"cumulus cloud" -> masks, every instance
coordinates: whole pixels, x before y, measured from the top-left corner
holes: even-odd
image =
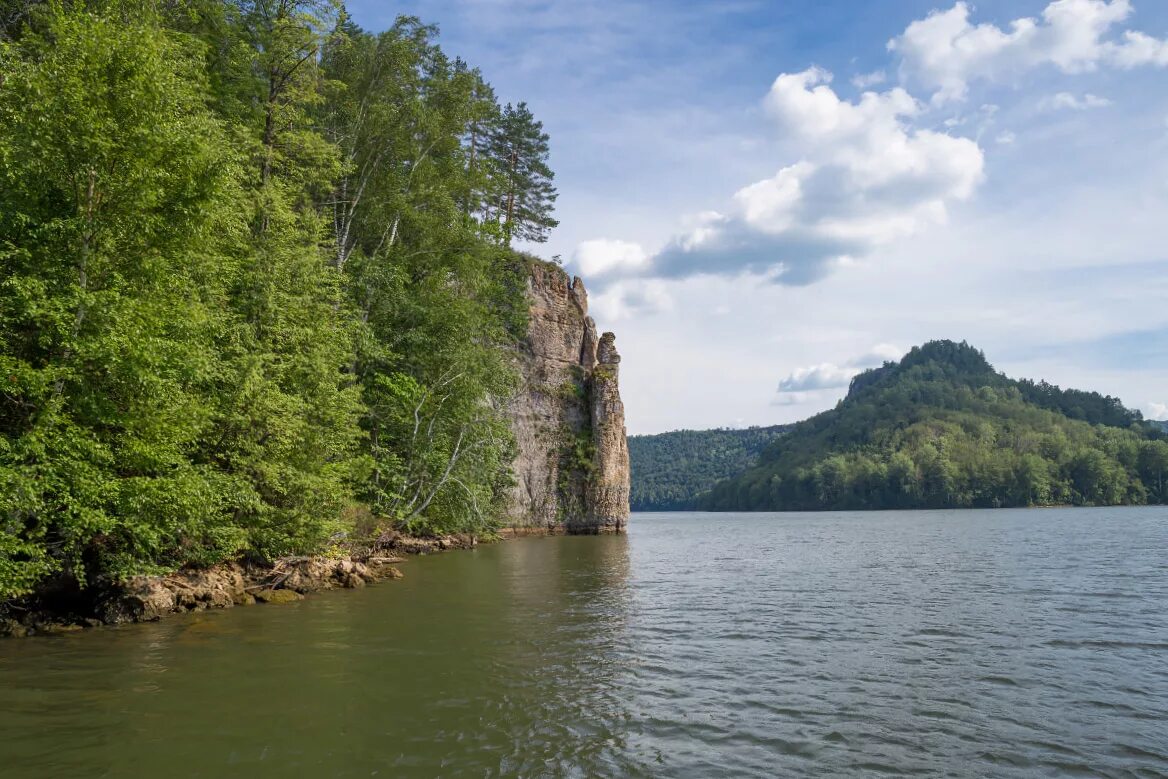
[[[1088,93],[1084,94],[1081,98],[1069,92],[1060,92],[1052,96],[1043,99],[1038,105],[1041,110],[1050,111],[1067,110],[1082,111],[1106,107],[1112,104],[1110,100]]]
[[[1137,31],[1126,31],[1123,36],[1121,44],[1111,46],[1108,51],[1111,59],[1116,66],[1125,69],[1133,69],[1137,67],[1149,65],[1160,67],[1168,67],[1168,40],[1156,39]]]
[[[578,245],[573,254],[573,262],[582,274],[592,278],[596,278],[620,273],[627,274],[647,268],[650,259],[648,253],[638,244],[620,240],[597,239],[585,241]]]
[[[971,24],[969,3],[959,1],[948,11],[936,11],[910,24],[901,35],[890,41],[887,47],[901,57],[900,71],[901,79],[934,90],[933,101],[939,103],[965,98],[969,83],[976,79],[1002,80],[1039,66],[1053,66],[1066,73],[1092,71],[1103,65],[1126,69],[1142,66],[1168,66],[1168,43],[1131,29],[1112,39],[1112,30],[1132,14],[1131,0],[1055,0],[1045,7],[1040,18],[1018,18],[1003,28],[987,23]]]
[[[865,369],[880,366],[885,362],[899,360],[906,351],[892,344],[882,343],[874,346],[871,350],[848,361],[843,366],[826,362],[815,365],[797,368],[779,382],[777,405],[791,405],[801,403],[807,400],[810,393],[826,390],[843,388],[849,386],[851,379]]]
[[[1161,421],[1168,421],[1168,403],[1160,403],[1152,402],[1147,405],[1147,413],[1146,415],[1149,419]]]
[[[945,223],[954,204],[970,199],[985,177],[985,157],[977,139],[985,135],[988,145],[1008,146],[1018,140],[1010,130],[990,131],[996,106],[986,105],[973,115],[944,121],[902,87],[864,91],[857,99],[844,99],[832,88],[832,74],[816,66],[800,72],[780,74],[765,97],[764,106],[790,154],[787,164],[772,175],[740,188],[722,208],[696,216],[690,225],[655,249],[611,238],[587,241],[577,247],[573,258],[581,272],[604,283],[633,278],[681,279],[706,274],[729,276],[748,274],[782,285],[808,285],[901,239]],[[888,47],[898,56],[901,81],[931,89],[934,105],[964,97],[972,79],[1010,79],[1043,64],[1070,73],[1106,66],[1168,65],[1168,43],[1124,27],[1132,12],[1130,0],[1053,0],[1037,18],[1019,18],[1002,27],[971,22],[971,6],[964,1],[911,23]],[[1084,110],[1109,104],[1097,95],[1059,92],[1041,106],[1050,110]],[[863,90],[880,82],[883,71],[858,75],[852,81]]]
[[[847,386],[852,378],[858,371],[852,368],[842,367],[829,363],[824,363],[817,365],[799,368],[780,381],[778,389],[780,393],[789,392],[802,392],[843,387]]]
[[[910,126],[923,107],[901,88],[865,93],[855,102],[841,99],[830,86],[832,74],[818,68],[778,76],[764,102],[783,136],[797,146],[802,158],[735,193],[726,211],[701,213],[686,232],[676,236],[643,267],[651,275],[679,278],[703,273],[730,274],[752,272],[783,284],[807,284],[820,278],[832,268],[947,219],[947,204],[969,198],[983,178],[984,160],[981,148],[972,140]]]

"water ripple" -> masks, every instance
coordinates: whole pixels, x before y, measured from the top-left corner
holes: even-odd
[[[5,776],[489,777],[1056,776],[1168,777],[1168,512],[1161,509],[784,515],[635,515],[628,538],[531,539],[409,562],[406,579],[359,593],[326,594],[285,609],[241,609],[64,639],[0,643],[0,772]]]

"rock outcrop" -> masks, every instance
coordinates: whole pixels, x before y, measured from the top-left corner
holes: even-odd
[[[585,534],[623,532],[629,515],[629,460],[624,421],[624,411],[619,392],[619,357],[612,332],[599,336],[594,320],[588,314],[587,292],[581,280],[548,263],[532,262],[528,292],[531,305],[528,333],[518,358],[522,384],[509,409],[519,450],[513,468],[517,484],[513,490],[508,520],[515,533],[560,532]]]
[[[97,619],[106,624],[152,621],[170,614],[261,603],[284,603],[301,599],[304,594],[335,588],[357,588],[380,579],[399,578],[402,573],[388,564],[400,558],[342,558],[302,557],[281,559],[271,566],[247,565],[227,563],[204,569],[182,570],[166,576],[137,576],[109,585],[96,602],[94,611]]]
[[[630,461],[624,419],[624,410],[619,391],[619,372],[620,356],[615,349],[615,338],[612,333],[605,333],[599,341],[597,353],[597,363],[592,372],[590,388],[591,428],[595,450],[594,469],[588,482],[587,505],[590,513],[585,523],[602,531],[620,532],[629,516],[630,489]]]
[[[377,581],[403,578],[403,572],[394,565],[406,560],[396,554],[426,554],[455,549],[469,549],[478,545],[476,536],[463,534],[432,538],[417,538],[390,531],[366,554],[336,558],[315,556],[281,558],[269,564],[229,562],[202,569],[188,568],[164,575],[134,576],[119,580],[99,579],[88,588],[78,589],[76,581],[54,593],[47,592],[0,605],[0,638],[55,634],[103,625],[154,621],[174,614],[228,608],[244,605],[289,603],[303,599],[306,594],[337,588],[360,588]]]

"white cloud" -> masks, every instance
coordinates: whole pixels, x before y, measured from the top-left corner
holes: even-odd
[[[1140,66],[1149,65],[1161,67],[1168,66],[1168,41],[1155,39],[1143,33],[1136,31],[1127,31],[1124,35],[1122,44],[1110,47],[1109,51],[1111,58],[1118,67],[1125,69],[1132,69]]]
[[[774,396],[771,402],[773,406],[787,407],[802,406],[813,403],[816,404],[821,404],[822,396],[827,394],[821,391],[810,391],[808,392],[780,392]]]
[[[1151,402],[1147,404],[1146,413],[1147,418],[1154,420],[1164,421],[1168,421],[1168,403],[1161,403]]]
[[[639,244],[620,240],[595,239],[581,242],[574,251],[572,261],[583,275],[594,278],[617,273],[625,273],[637,271],[647,267],[649,260],[649,255]]]
[[[933,101],[939,103],[965,98],[970,82],[977,79],[998,80],[1013,78],[1025,70],[1050,65],[1066,73],[1088,72],[1104,64],[1128,70],[1142,65],[1168,66],[1168,43],[1137,31],[1126,31],[1116,40],[1106,40],[1113,27],[1128,19],[1132,11],[1130,0],[1054,0],[1043,10],[1041,19],[1021,18],[1011,21],[1005,29],[992,24],[971,24],[969,4],[958,1],[950,10],[935,12],[910,24],[902,35],[888,42],[888,48],[901,56],[900,73],[902,80],[918,83],[934,91]]]
[[[1039,104],[1039,109],[1047,111],[1070,110],[1081,111],[1106,107],[1111,105],[1111,101],[1090,93],[1084,94],[1081,98],[1069,92],[1060,92],[1052,96],[1043,99]]]
[[[776,385],[791,369],[827,361],[843,366],[878,339],[909,346],[934,338],[968,339],[1008,373],[1121,396],[1142,409],[1150,398],[1168,405],[1168,362],[1115,351],[1106,365],[1090,363],[1077,347],[1037,360],[1030,355],[1040,345],[1070,343],[1121,330],[1164,330],[1168,264],[1148,264],[1143,271],[1121,271],[1127,263],[1159,263],[1168,234],[1168,158],[1165,154],[1168,80],[1150,66],[1121,73],[1118,57],[1096,77],[1063,77],[1057,65],[994,69],[994,83],[971,76],[969,100],[938,110],[927,105],[933,93],[911,78],[902,85],[925,105],[924,113],[900,119],[906,125],[980,138],[993,186],[978,187],[972,203],[949,207],[949,224],[880,247],[810,288],[769,283],[763,275],[697,275],[642,289],[645,279],[585,279],[598,323],[617,332],[630,433],[795,421],[832,406],[844,388],[778,395]],[[443,21],[443,48],[481,66],[506,100],[526,99],[551,134],[561,225],[537,252],[571,258],[581,240],[604,237],[636,241],[652,256],[678,232],[678,216],[715,207],[729,220],[736,217],[732,193],[801,160],[820,164],[822,155],[767,129],[765,113],[742,106],[742,86],[779,75],[758,70],[774,58],[774,36],[741,34],[741,19],[727,16],[726,7],[752,8],[750,20],[782,21],[781,3],[625,1],[479,0],[406,0],[397,10]],[[804,21],[846,47],[826,46],[823,56],[842,62],[871,42],[863,14],[812,15]],[[1133,0],[1135,12],[1102,39],[1123,44],[1123,28],[1141,29],[1160,39],[1168,35],[1168,2]],[[1010,18],[1040,14],[1050,0],[969,2],[971,23],[992,21],[1008,33]],[[1065,89],[1081,99],[1086,91],[1114,99],[1114,108],[1035,118],[1040,98]],[[907,7],[951,9],[955,0],[903,3],[878,3],[896,33],[913,20]],[[393,24],[393,7],[363,2],[353,9],[366,28],[381,29]],[[840,65],[835,92],[857,104],[859,93],[848,81],[857,68]],[[877,92],[898,84],[900,53],[864,68],[884,68],[889,79]],[[1027,153],[994,145],[996,134],[1009,127]],[[647,22],[670,47],[641,46]],[[614,322],[605,313],[610,300],[621,316]],[[1052,123],[1052,117],[1092,120]]]
[[[786,284],[805,284],[823,277],[830,269],[898,239],[946,221],[948,203],[969,198],[983,178],[983,152],[973,140],[910,126],[922,108],[904,89],[895,88],[882,93],[867,92],[854,103],[840,98],[830,86],[831,74],[817,67],[777,77],[764,103],[783,136],[796,146],[802,158],[769,177],[742,188],[734,195],[727,213],[710,212],[701,216],[690,230],[673,238],[654,259],[652,273],[664,276],[687,276],[702,272],[732,274],[750,270]]]
[[[1016,139],[1016,135],[1010,131],[1004,131],[996,135],[995,142],[1000,145],[1011,145],[1015,143]]]
[[[857,88],[863,90],[885,83],[887,76],[885,70],[877,70],[869,73],[859,74],[851,78],[851,83]]]
[[[599,294],[593,294],[590,299],[590,310],[598,320],[606,323],[622,321],[638,315],[642,316],[667,312],[673,310],[673,299],[663,281],[652,279],[633,278],[619,280],[602,289]]]
[[[866,369],[879,366],[888,361],[898,361],[906,351],[889,343],[881,343],[873,347],[868,352],[848,361],[843,366],[827,362],[795,369],[778,384],[779,399],[775,402],[780,405],[794,405],[803,403],[812,398],[809,394],[824,390],[848,387],[852,378]]]
[[[1034,32],[1034,20],[1021,20],[1014,22],[1009,33],[991,25],[972,26],[968,21],[969,9],[963,1],[948,11],[931,13],[927,18],[912,22],[901,36],[890,41],[887,47],[901,56],[901,79],[913,78],[936,90],[936,98],[939,102],[965,97],[966,83],[974,71],[988,76],[990,69],[997,61],[1010,58],[1012,51],[1024,48]]]
[[[858,373],[858,369],[847,367],[841,367],[831,363],[823,363],[815,365],[796,369],[789,375],[781,380],[778,387],[780,393],[795,392],[803,392],[844,387],[848,386],[850,379]]]

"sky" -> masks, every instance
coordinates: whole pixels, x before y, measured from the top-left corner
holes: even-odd
[[[583,276],[598,326],[616,333],[629,434],[792,422],[836,405],[853,375],[931,339],[966,340],[1006,373],[1114,395],[1151,418],[1168,419],[1168,3],[1161,0],[881,0],[410,0],[398,3],[350,0],[349,11],[368,30],[386,29],[400,13],[439,25],[443,49],[479,67],[503,101],[526,101],[550,135],[560,225],[536,252]]]

